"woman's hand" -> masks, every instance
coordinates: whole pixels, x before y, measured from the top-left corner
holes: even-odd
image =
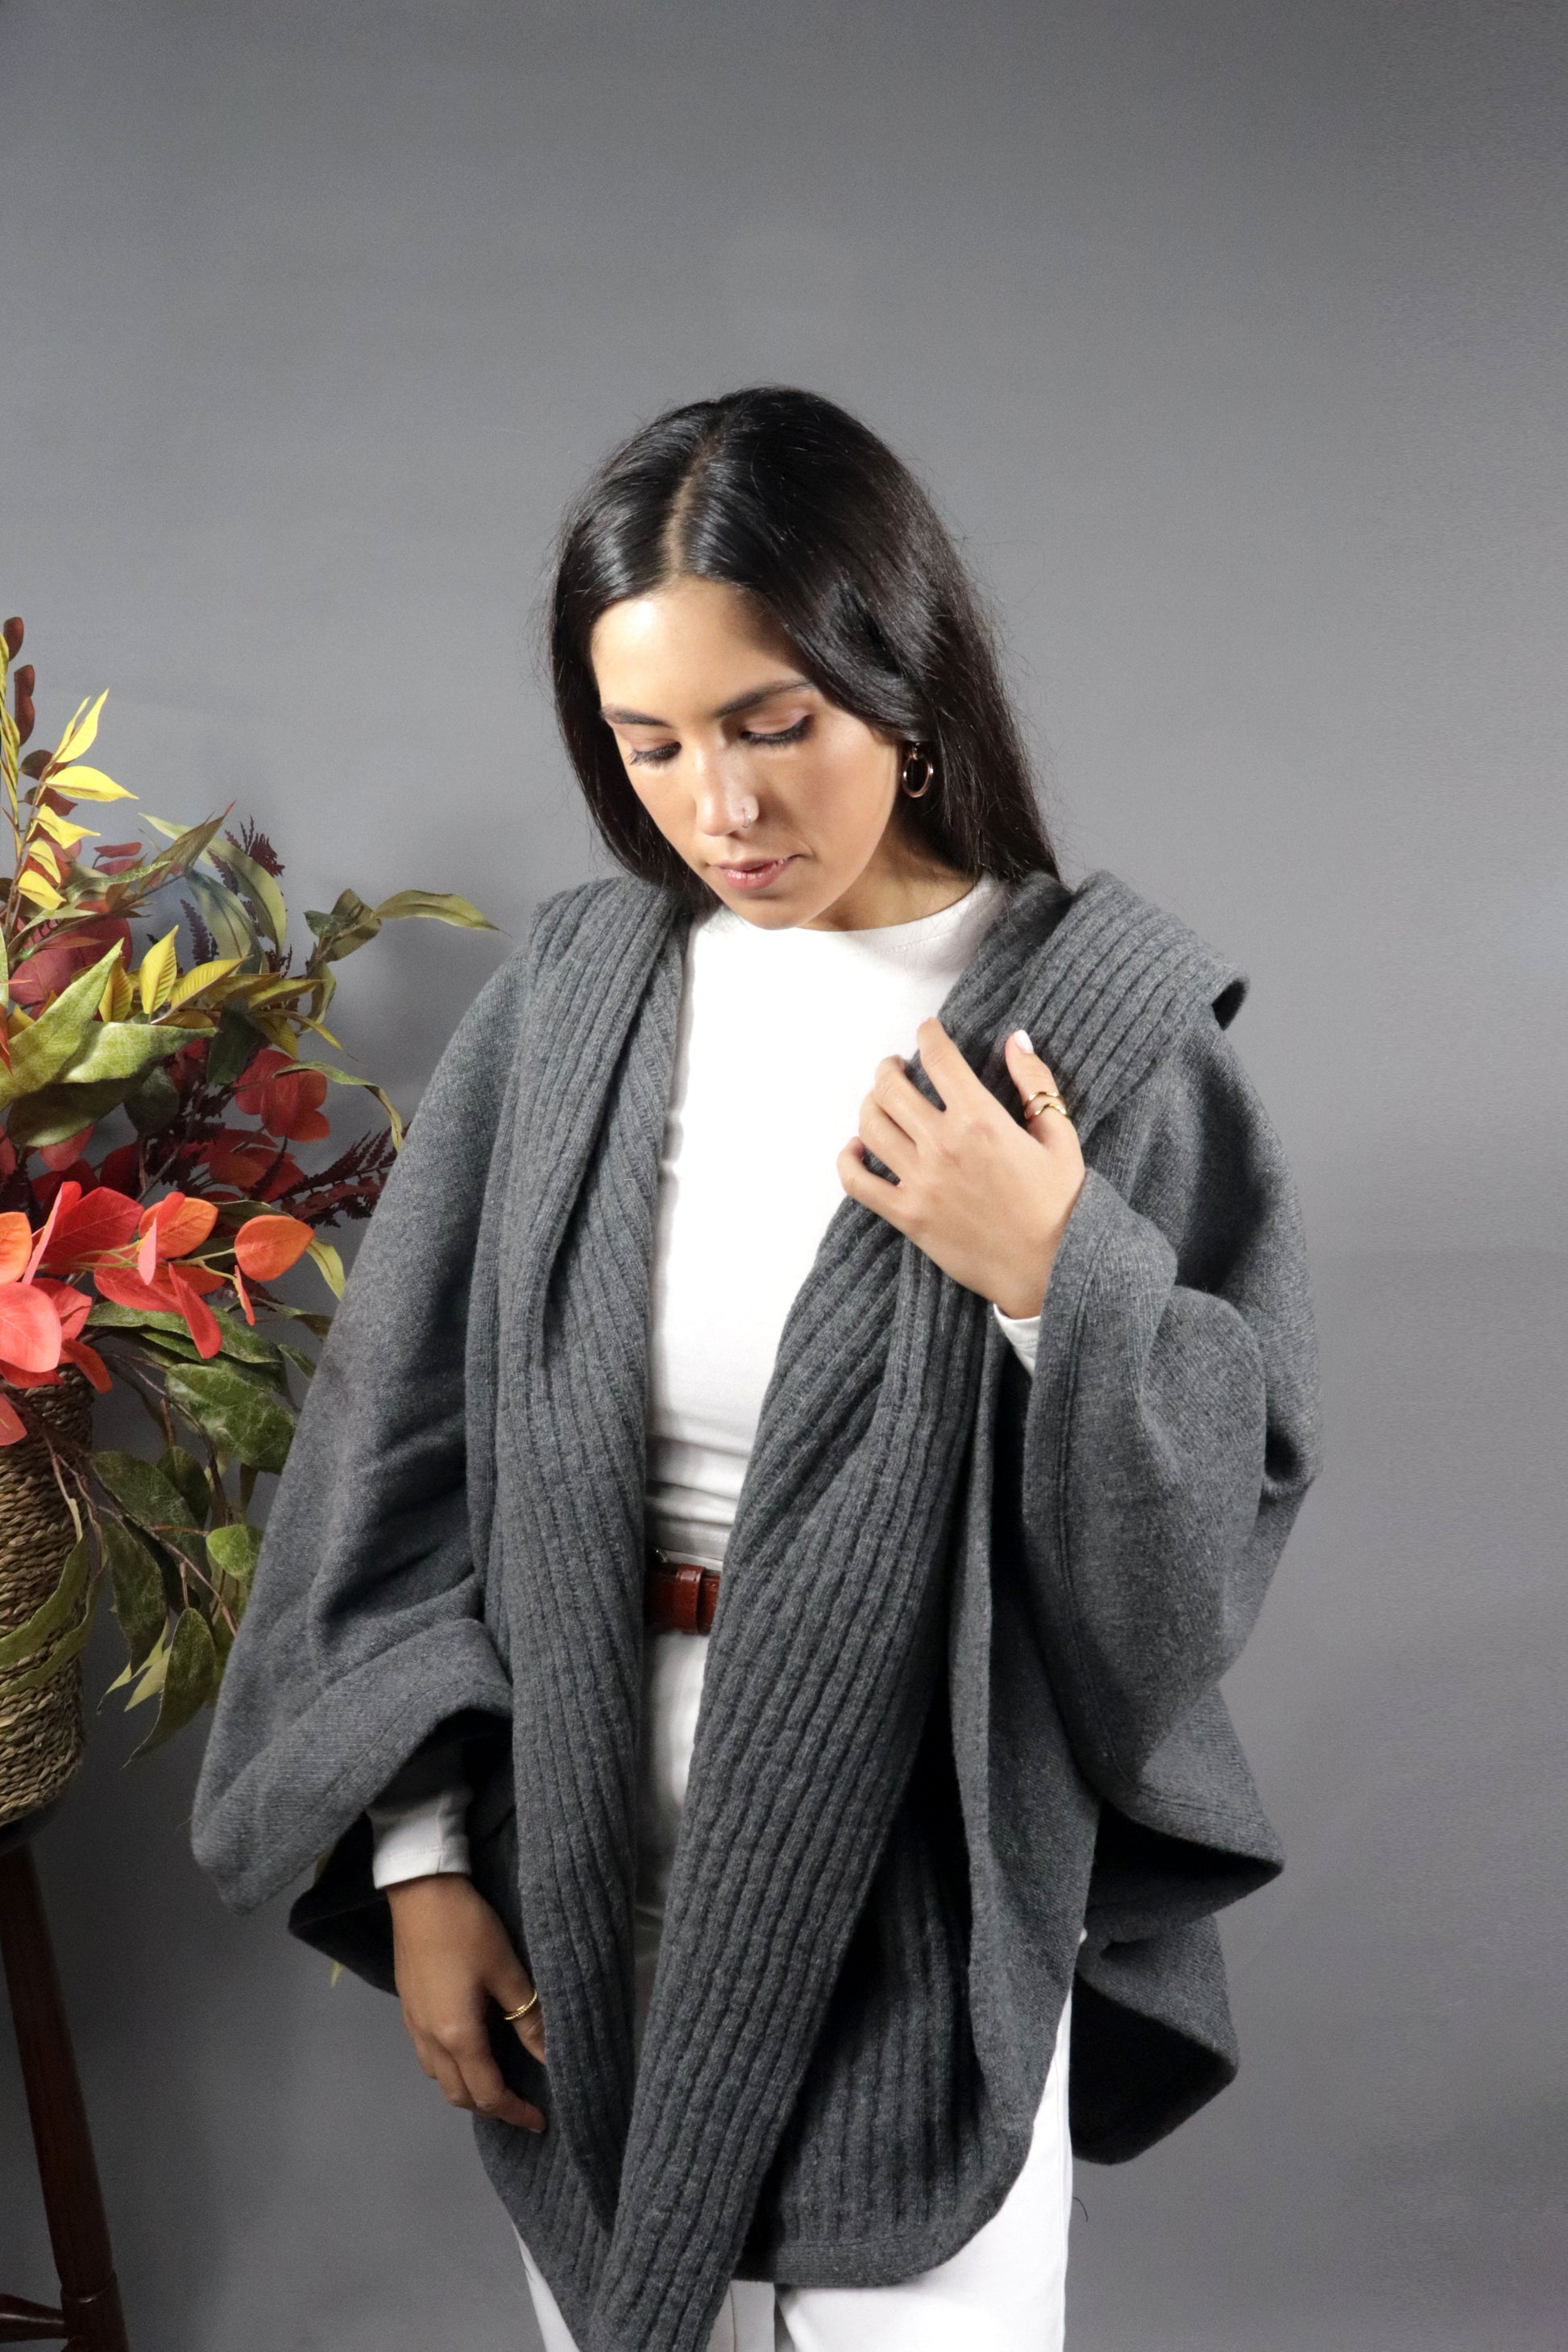
[[[1076,1130],[1063,1114],[1042,1105],[1026,1127],[1017,1124],[978,1077],[934,1016],[917,1030],[921,1061],[944,1106],[940,1108],[916,1089],[897,1055],[883,1059],[861,1110],[858,1136],[839,1155],[837,1169],[846,1192],[904,1233],[954,1280],[989,1299],[1007,1317],[1028,1318],[1039,1312],[1058,1248],[1086,1175]],[[1050,1071],[1034,1053],[1026,1033],[1017,1030],[1005,1042],[1005,1063],[1024,1105],[1055,1086]],[[877,1176],[864,1164],[868,1149],[892,1171],[897,1182]]]
[[[539,2133],[546,2129],[543,2114],[508,2087],[489,2044],[486,2001],[492,1997],[504,2013],[527,2002],[535,1990],[497,1914],[465,1875],[450,1872],[395,1883],[386,1889],[392,1913],[395,1978],[404,2020],[424,2072],[439,2084],[449,2103]],[[542,2064],[546,2057],[542,2021],[537,2005],[510,2029]]]

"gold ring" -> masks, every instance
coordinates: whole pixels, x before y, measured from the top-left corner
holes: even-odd
[[[1066,1118],[1069,1117],[1065,1102],[1059,1094],[1049,1089],[1042,1088],[1030,1097],[1024,1109],[1023,1118],[1026,1124],[1029,1123],[1045,1109],[1055,1110]]]
[[[509,2012],[503,2012],[503,2021],[510,2023],[517,2021],[525,2016],[537,2005],[540,1996],[536,1987],[529,2000],[520,2007]]]

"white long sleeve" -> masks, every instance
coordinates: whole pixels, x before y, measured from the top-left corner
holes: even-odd
[[[367,1808],[374,1835],[373,1883],[379,1888],[422,1875],[468,1873],[469,1854],[465,1819],[472,1790],[460,1775],[434,1793],[417,1798],[382,1800]]]

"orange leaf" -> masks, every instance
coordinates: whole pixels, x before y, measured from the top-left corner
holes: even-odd
[[[312,1237],[311,1227],[300,1220],[286,1215],[263,1215],[251,1218],[240,1227],[234,1243],[237,1264],[252,1281],[269,1282],[283,1275],[305,1254]]]
[[[142,1224],[143,1235],[155,1234],[156,1256],[161,1259],[181,1258],[203,1244],[210,1235],[217,1215],[216,1203],[174,1191],[145,1213]],[[143,1269],[143,1279],[151,1279],[151,1275]]]
[[[0,1394],[0,1446],[7,1446],[24,1440],[27,1434],[26,1427],[12,1404]]]
[[[32,1230],[26,1216],[18,1211],[0,1214],[0,1284],[17,1283],[25,1273],[33,1246]]]

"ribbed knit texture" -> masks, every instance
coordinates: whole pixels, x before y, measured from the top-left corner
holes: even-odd
[[[547,2022],[548,2069],[500,2037],[507,2071],[551,2116],[543,2140],[481,2121],[480,2152],[586,2352],[700,2352],[730,2274],[873,2284],[942,2260],[998,2208],[1022,2161],[1062,1998],[1078,1958],[1073,2101],[1080,2152],[1124,2156],[1170,2127],[1235,2071],[1211,1913],[1279,1866],[1215,1684],[1246,1633],[1315,1460],[1313,1359],[1296,1206],[1275,1140],[1222,1035],[1243,984],[1182,926],[1102,875],[1072,898],[1045,877],[1017,891],[942,1009],[949,1031],[1005,1099],[1000,1039],[1022,1021],[1063,1085],[1092,1167],[1047,1292],[1035,1382],[1024,1381],[984,1304],[856,1203],[837,1212],[784,1328],[726,1560],[640,2072],[633,2071],[631,1927],[649,1279],[658,1160],[675,1048],[683,919],[672,899],[634,883],[598,884],[550,903],[516,971],[493,982],[438,1073],[363,1252],[282,1486],[197,1793],[195,1844],[230,1901],[259,1900],[329,1840],[333,1861],[292,1924],[384,1982],[353,1817],[445,1711],[498,1704],[495,1676],[510,1673],[515,1810],[474,1847],[475,1875],[528,1957]],[[378,1526],[377,1475],[419,1519],[422,1543]],[[459,1381],[467,1437],[421,1408]],[[495,1664],[454,1646],[461,1611]],[[306,1652],[279,1654],[300,1621],[314,1628]]]

